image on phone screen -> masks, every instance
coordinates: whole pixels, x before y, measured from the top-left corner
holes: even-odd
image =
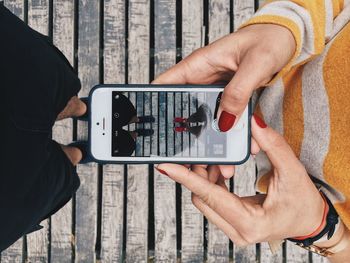
[[[154,156],[167,157],[192,157],[221,158],[226,156],[227,152],[227,135],[230,133],[221,133],[216,129],[214,120],[220,96],[220,92],[191,92],[187,91],[173,92],[163,92],[159,91],[141,92],[136,91],[126,92],[113,91],[112,94],[111,134],[111,155],[114,157],[127,156],[144,157]]]

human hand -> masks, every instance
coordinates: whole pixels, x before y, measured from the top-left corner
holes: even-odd
[[[241,29],[214,42],[207,46],[197,50],[173,67],[156,78],[152,83],[155,84],[203,84],[228,83],[223,94],[217,116],[218,120],[218,125],[221,131],[225,132],[231,129],[243,112],[254,90],[264,85],[272,79],[274,75],[282,69],[289,61],[295,52],[296,44],[292,34],[287,28],[278,25],[268,24],[261,24],[257,25],[251,25]]]
[[[160,164],[157,168],[161,173],[166,174],[172,179],[188,188],[192,193],[192,200],[194,204],[209,220],[220,228],[235,244],[243,246],[264,241],[278,240],[290,237],[304,236],[314,232],[321,225],[324,209],[324,200],[309,177],[305,169],[282,136],[264,124],[259,118],[255,116],[252,120],[252,134],[260,148],[267,154],[274,168],[273,172],[269,181],[267,195],[258,195],[246,197],[241,197],[229,192],[224,183],[225,178],[220,175],[220,169],[216,166],[195,166],[190,170],[184,166],[175,164]]]

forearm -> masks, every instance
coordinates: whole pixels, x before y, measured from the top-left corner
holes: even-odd
[[[350,258],[350,245],[348,245],[346,249],[341,252],[338,253],[329,258],[330,262],[333,263],[343,263]]]
[[[341,252],[336,253],[331,257],[329,258],[331,263],[339,263],[348,262],[346,261],[350,259],[350,241],[346,243],[348,244],[347,245],[344,250],[340,251]],[[347,238],[349,241],[350,239],[350,233],[349,229],[345,228],[344,229],[344,237],[342,238]]]

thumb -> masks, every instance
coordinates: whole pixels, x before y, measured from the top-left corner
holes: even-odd
[[[272,164],[277,170],[294,170],[299,167],[301,167],[300,163],[293,151],[284,138],[278,133],[271,128],[267,126],[263,120],[254,114],[254,118],[252,118],[252,133],[253,137],[262,150],[266,153]]]
[[[273,74],[273,69],[267,65],[272,63],[264,63],[264,59],[260,59],[258,52],[249,51],[242,59],[235,74],[232,79],[225,88],[222,96],[218,113],[218,119],[219,117],[218,125],[221,131],[225,132],[231,129],[238,120],[245,109],[254,90],[267,83],[271,78]]]

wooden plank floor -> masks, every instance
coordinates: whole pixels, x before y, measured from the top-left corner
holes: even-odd
[[[74,237],[72,233],[73,219],[73,201],[70,201],[66,206],[53,216],[51,217],[50,258],[52,262],[57,262],[68,263],[72,261],[73,257],[72,251],[73,245],[72,241]],[[74,35],[74,1],[70,0],[71,1],[61,1],[52,7],[53,11],[52,35],[54,44],[64,53],[71,64],[74,65],[74,47],[73,43]],[[73,123],[71,119],[67,119],[56,123],[53,132],[53,138],[58,141],[62,142],[63,144],[67,144],[71,142],[73,138]]]
[[[224,234],[201,215],[192,204],[190,192],[157,172],[152,165],[105,165],[89,164],[77,166],[77,170],[81,179],[81,186],[73,199],[58,213],[42,223],[44,229],[23,237],[0,255],[0,262],[64,262],[178,262],[322,262],[326,261],[288,243],[283,245],[275,255],[271,254],[266,243],[240,248],[231,243]],[[255,0],[49,0],[5,0],[4,4],[15,14],[35,29],[51,38],[67,57],[79,75],[82,82],[81,96],[85,96],[94,85],[100,83],[149,83],[159,74],[196,49],[233,31],[253,14],[259,2]],[[189,155],[189,149],[196,151],[198,155],[204,155],[204,145],[195,141],[193,135],[176,133],[171,129],[173,116],[187,116],[195,112],[199,101],[179,93],[158,96],[150,93],[142,96],[130,94],[130,100],[135,103],[139,115],[159,115],[164,122],[155,127],[148,123],[143,127],[155,129],[155,135],[151,138],[138,139],[138,143],[146,154],[158,152],[162,155],[180,153],[179,142],[184,142],[183,156]],[[230,188],[239,195],[254,195],[255,163],[252,158],[244,165],[237,168],[234,182],[230,181]],[[87,123],[65,120],[56,123],[52,137],[65,145],[74,139],[87,139]],[[185,106],[174,111],[174,106],[180,103]],[[153,140],[159,135],[161,140]]]
[[[101,250],[100,257],[102,262],[121,262],[123,255],[123,231],[124,209],[124,189],[125,185],[124,178],[125,165],[103,165],[102,205],[101,226]],[[125,83],[125,64],[126,52],[125,47],[126,43],[125,38],[125,24],[126,18],[124,0],[117,1],[111,0],[106,0],[104,3],[104,21],[102,21],[104,26],[103,34],[104,44],[103,54],[104,58],[103,63],[104,74],[103,79],[104,83]]]

